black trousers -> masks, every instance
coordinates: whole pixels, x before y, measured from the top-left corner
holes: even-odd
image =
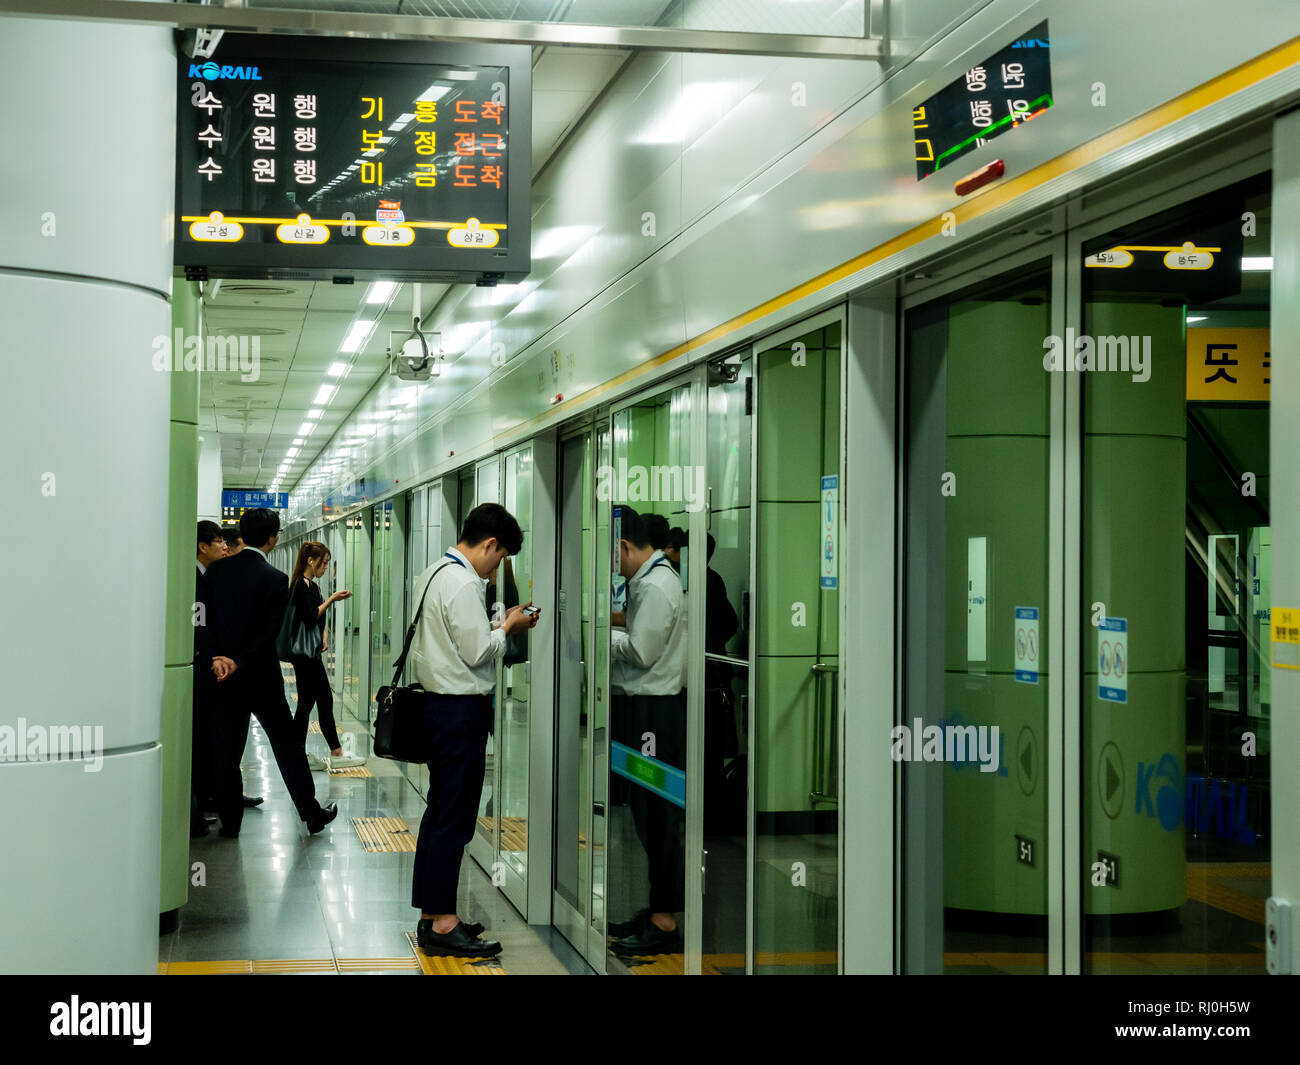
[[[684,910],[684,848],[685,808],[630,781],[630,806],[637,833],[647,855],[649,878],[649,909],[656,913],[676,913]],[[628,745],[639,750],[646,732],[655,735],[655,759],[684,770],[686,757],[686,700],[684,691],[670,696],[627,695],[630,735],[637,741]]]
[[[240,762],[247,740],[250,714],[256,716],[268,739],[278,768],[301,819],[308,821],[320,816],[322,809],[315,796],[315,789],[302,741],[297,733],[280,676],[240,678],[238,672],[216,686],[212,718],[215,755],[213,785],[217,811],[224,829],[238,831],[244,814]]]
[[[292,663],[295,674],[298,698],[294,721],[296,728],[305,742],[310,720],[311,710],[315,705],[324,740],[331,751],[339,749],[340,744],[335,721],[332,711],[333,703],[331,688],[321,656],[317,655],[309,659],[294,659]]]
[[[191,800],[191,824],[193,828],[202,821],[202,815],[213,793],[213,740],[211,724],[214,678],[210,672],[206,674],[196,664],[192,695]]]
[[[427,763],[429,778],[427,805],[419,830],[413,876],[412,905],[427,914],[452,914],[457,912],[457,890],[464,847],[472,840],[484,778],[486,742],[493,715],[492,695],[442,695],[430,693],[425,697],[424,720],[429,754]]]

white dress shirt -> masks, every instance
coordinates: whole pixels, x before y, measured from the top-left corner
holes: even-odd
[[[479,577],[467,558],[454,547],[423,572],[415,586],[417,596],[421,595],[435,570],[444,566],[430,585],[412,644],[411,655],[415,679],[426,691],[450,695],[488,694],[495,690],[495,662],[505,653],[506,637],[504,630],[492,627],[486,610],[485,593],[486,579]]]
[[[613,629],[611,640],[611,684],[630,695],[674,695],[683,688],[687,640],[685,606],[679,577],[660,550],[656,550],[641,566],[627,584],[628,603],[626,615],[626,629]]]

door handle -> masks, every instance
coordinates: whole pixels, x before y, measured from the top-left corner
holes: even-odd
[[[814,728],[812,787],[808,797],[814,807],[821,804],[838,805],[838,788],[837,697],[837,683],[838,665],[818,662],[811,667],[814,689],[813,730]],[[826,734],[827,717],[823,695],[823,677],[828,674],[832,677],[831,712],[829,716],[832,731],[828,741]]]

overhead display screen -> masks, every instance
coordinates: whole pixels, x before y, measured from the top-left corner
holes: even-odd
[[[935,94],[912,112],[917,176],[919,181],[992,139],[1035,118],[1052,106],[1052,98],[1048,25],[1046,19],[1018,39]]]
[[[526,277],[530,263],[531,54],[524,46],[459,46],[303,37],[224,35],[211,58],[179,60],[176,262],[192,277],[330,278],[380,276],[395,280],[518,281]]]

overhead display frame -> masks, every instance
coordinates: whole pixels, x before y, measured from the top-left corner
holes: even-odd
[[[912,111],[917,179],[921,180],[996,137],[1037,117],[1052,106],[1049,26],[1046,19],[982,63],[970,69]]]
[[[530,270],[531,48],[514,45],[457,45],[399,41],[226,34],[211,58],[178,61],[178,127],[175,262],[190,278],[375,279],[468,282],[521,281]]]

